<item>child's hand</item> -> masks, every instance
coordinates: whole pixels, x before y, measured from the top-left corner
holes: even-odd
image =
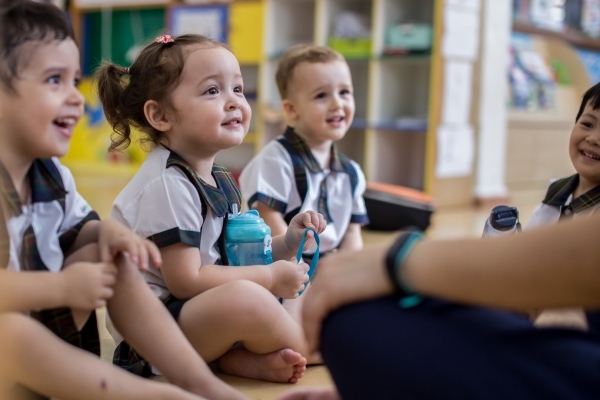
[[[64,304],[70,308],[80,310],[93,310],[105,306],[108,299],[113,296],[113,287],[116,282],[117,270],[116,266],[111,263],[101,263],[77,262],[71,264],[59,273],[63,279],[64,288],[62,291],[65,297]]]
[[[309,267],[306,263],[298,263],[294,260],[290,261],[279,260],[269,265],[271,272],[271,287],[270,291],[276,296],[286,299],[292,299],[297,297],[299,292],[300,292],[304,289],[304,285],[309,279],[308,275]]]
[[[98,243],[100,251],[100,258],[102,262],[112,262],[119,253],[127,253],[130,261],[137,265],[140,270],[148,270],[148,260],[150,257],[155,267],[160,267],[162,260],[160,252],[154,243],[139,236],[120,223],[114,220],[103,220],[100,225],[99,238]]]
[[[319,234],[325,230],[327,223],[323,215],[314,211],[307,211],[298,214],[291,220],[285,236],[285,242],[286,246],[292,254],[296,253],[303,237],[306,228],[312,228]],[[314,242],[314,233],[310,230],[307,234],[307,239],[304,250],[310,249]]]

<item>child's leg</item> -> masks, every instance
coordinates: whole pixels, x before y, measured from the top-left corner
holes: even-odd
[[[302,306],[303,302],[306,297],[302,295],[294,299],[289,299],[284,301],[283,306],[293,320],[300,326],[302,326]],[[317,364],[324,364],[320,355],[312,355],[309,357],[307,357],[308,364],[314,365]]]
[[[245,399],[243,395],[218,379],[210,370],[206,364],[198,355],[166,308],[154,294],[149,287],[136,267],[121,257],[117,261],[119,272],[114,290],[114,296],[108,302],[107,308],[113,323],[119,332],[131,346],[160,371],[171,382],[194,393],[217,399]]]
[[[264,288],[252,282],[240,280],[228,283],[209,290],[186,302],[181,311],[179,324],[191,343],[205,360],[210,361],[220,358],[220,366],[223,371],[230,374],[271,381],[295,383],[303,375],[306,368],[306,360],[299,354],[304,352],[305,342],[300,327],[296,324],[274,296]],[[241,342],[242,346],[229,351],[236,342]]]
[[[18,383],[44,395],[59,398],[63,400],[96,399],[175,399],[190,400],[199,398],[174,386],[148,380],[144,380],[100,360],[89,353],[69,345],[59,339],[38,322],[21,314],[6,313],[0,315],[0,380],[6,390],[10,382]],[[0,398],[4,393],[0,392]]]

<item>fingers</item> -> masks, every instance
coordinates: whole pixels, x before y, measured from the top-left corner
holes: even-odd
[[[144,241],[140,241],[137,245],[138,245],[139,257],[139,264],[138,266],[140,270],[144,271],[148,270],[148,263],[149,255],[145,245]]]
[[[162,263],[162,257],[159,249],[158,248],[152,241],[145,239],[144,241],[144,245],[154,266],[158,268]]]
[[[319,225],[317,231],[319,234],[321,233],[325,230],[327,226],[327,222],[322,214],[319,213],[318,215],[319,221]]]
[[[300,271],[304,274],[308,273],[309,269],[310,271],[310,266],[306,263],[304,262],[302,262],[298,264],[299,271]]]

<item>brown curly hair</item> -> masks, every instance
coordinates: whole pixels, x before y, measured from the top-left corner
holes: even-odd
[[[208,48],[221,47],[230,50],[227,45],[200,35],[187,34],[176,37],[169,43],[159,43],[155,41],[147,45],[140,53],[129,69],[109,62],[104,62],[95,73],[95,78],[98,84],[97,89],[107,119],[113,129],[109,151],[125,149],[131,144],[131,131],[134,127],[147,135],[140,140],[153,146],[158,144],[162,133],[153,128],[146,119],[144,112],[144,106],[147,101],[154,100],[165,107],[171,107],[170,94],[180,81],[185,62],[191,46],[199,46]]]

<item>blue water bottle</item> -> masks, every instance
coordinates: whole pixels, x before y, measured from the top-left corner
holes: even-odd
[[[226,228],[225,237],[225,246],[228,259],[230,266],[266,265],[272,263],[272,244],[271,229],[259,215],[258,211],[252,210],[245,213],[239,213],[237,203],[232,206],[233,213],[229,217]]]

